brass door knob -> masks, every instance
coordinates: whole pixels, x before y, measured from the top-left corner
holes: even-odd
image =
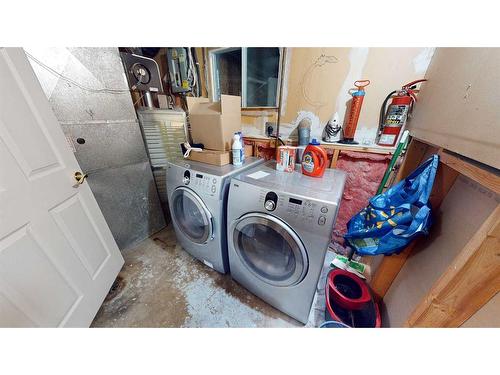
[[[74,177],[78,185],[79,184],[83,184],[83,183],[88,176],[88,174],[85,174],[79,171],[78,171],[74,173]]]

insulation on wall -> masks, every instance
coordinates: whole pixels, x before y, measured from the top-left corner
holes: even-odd
[[[390,160],[392,156],[378,154],[358,152],[348,152],[342,151],[337,162],[336,168],[347,172],[347,178],[343,195],[333,233],[333,241],[343,245],[344,241],[342,236],[346,233],[346,224],[354,215],[367,205],[370,198],[374,196],[381,181]]]
[[[156,189],[154,184],[153,177],[118,52],[117,48],[28,48],[28,57],[57,118],[78,161],[82,170],[89,175],[87,180],[120,249],[124,249],[132,246],[165,226],[165,221]]]

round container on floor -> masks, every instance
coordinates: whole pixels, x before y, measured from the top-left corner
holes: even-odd
[[[337,321],[325,321],[325,322],[321,324],[319,328],[350,328],[349,326],[341,322]]]
[[[344,270],[334,269],[329,272],[325,289],[326,306],[325,311],[325,320],[341,322],[353,328],[377,328],[381,326],[381,321],[380,312],[377,303],[375,303],[365,283],[357,276]],[[358,301],[363,300],[362,295],[365,287],[369,298],[363,302],[358,304],[346,303],[346,300],[354,300]],[[335,299],[340,295],[344,297],[340,299]],[[355,308],[345,307],[346,306],[354,306]],[[342,300],[342,305],[337,302]],[[356,279],[356,283],[351,281]]]
[[[340,269],[335,269],[330,271],[327,277],[327,286],[331,297],[337,304],[343,308],[351,310],[357,310],[361,309],[371,300],[371,296],[367,286],[359,277],[348,271]]]

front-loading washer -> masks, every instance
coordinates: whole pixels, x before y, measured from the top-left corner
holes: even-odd
[[[265,162],[261,158],[247,157],[242,166],[235,166],[231,164],[223,166],[215,166],[203,163],[182,159],[169,162],[167,168],[167,193],[172,221],[178,243],[190,254],[212,268],[222,273],[228,273],[227,243],[226,230],[227,196],[231,177]]]
[[[269,162],[247,171],[231,179],[227,211],[229,264],[232,277],[244,287],[276,308],[303,323],[307,323],[310,310],[336,218],[346,179],[346,172],[328,168],[322,178],[309,177],[298,172],[288,173],[276,171],[274,162]]]

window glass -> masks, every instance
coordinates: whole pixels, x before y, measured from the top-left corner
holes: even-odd
[[[242,107],[277,107],[277,95],[279,74],[280,52],[279,48],[265,48],[261,47],[255,48],[228,48],[212,51],[212,74],[213,92],[214,100],[219,100],[221,94],[242,96]]]
[[[220,94],[241,96],[241,90],[242,86],[241,81],[242,54],[241,47],[237,49],[219,52],[215,54],[215,58],[217,81],[217,89],[218,93],[217,97],[220,98]]]
[[[247,58],[246,91],[246,107],[274,107],[278,104],[276,102],[279,66],[279,59],[280,55],[279,48],[247,48],[246,54]]]

